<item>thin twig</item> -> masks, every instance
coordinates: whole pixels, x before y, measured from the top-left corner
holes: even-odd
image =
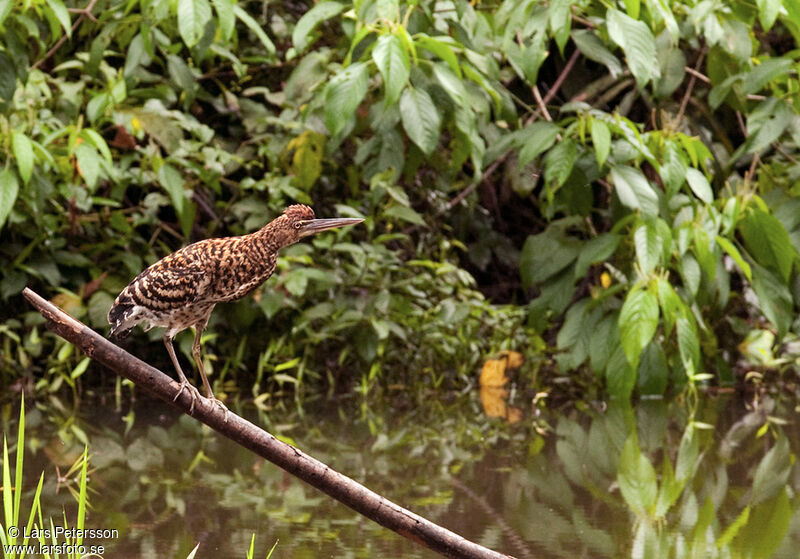
[[[474,190],[488,178],[507,157],[510,152],[507,152],[492,163],[483,174],[481,180],[473,183],[464,189],[450,201],[447,204],[445,208],[447,212],[457,205],[473,192]]]
[[[71,33],[74,33],[83,20],[87,17],[94,21],[97,21],[91,12],[98,0],[90,0],[89,4],[83,9],[74,11],[81,14],[73,24],[71,29]],[[67,40],[68,36],[64,33],[51,49],[47,51],[44,57],[35,63],[32,68],[38,68],[56,52]]]
[[[538,86],[533,85],[531,89],[534,97],[541,112],[544,117],[548,122],[552,122],[552,118],[547,109],[543,99],[539,91]]]
[[[580,53],[580,51],[576,48],[554,83],[543,99],[545,105],[556,95],[563,83],[575,64]]]
[[[698,78],[699,71],[697,71],[701,66],[705,56],[705,48],[701,51],[695,66],[695,70],[689,72],[691,76],[690,80],[683,98],[677,115],[676,122],[680,122],[684,113],[688,102],[693,90],[695,83]]]
[[[189,391],[181,390],[180,385],[162,372],[135,357],[70,316],[28,288],[24,288],[23,295],[46,319],[48,328],[78,347],[91,359],[107,367],[113,372],[130,380],[149,394],[186,413],[210,427],[223,436],[250,450],[366,517],[435,552],[450,557],[485,559],[505,559],[509,557],[474,543],[388,500],[298,449],[279,440],[269,433],[232,412],[225,412],[204,397],[199,405],[193,406]]]

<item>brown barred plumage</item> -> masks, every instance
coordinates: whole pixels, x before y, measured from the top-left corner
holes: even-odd
[[[112,325],[110,337],[121,337],[141,321],[147,323],[146,328],[165,327],[163,341],[180,378],[180,388],[175,398],[184,390],[188,390],[192,398],[192,412],[199,393],[188,381],[180,366],[172,344],[173,337],[182,330],[193,327],[196,331],[192,354],[202,378],[204,388],[211,402],[227,410],[224,405],[214,397],[202,364],[200,344],[201,335],[216,304],[240,299],[254,290],[270,277],[275,269],[279,250],[297,242],[302,238],[332,228],[359,223],[364,220],[346,218],[316,219],[312,209],[304,205],[291,205],[280,216],[255,233],[238,237],[207,239],[189,245],[163,258],[140,273],[118,296],[108,314],[108,321]]]

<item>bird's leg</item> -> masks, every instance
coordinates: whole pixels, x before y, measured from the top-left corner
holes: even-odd
[[[163,340],[174,366],[178,373],[180,380],[180,388],[173,400],[173,401],[177,400],[181,393],[185,390],[187,390],[191,398],[190,414],[193,413],[196,401],[200,395],[197,389],[191,385],[181,368],[174,350],[172,337],[165,335]]]
[[[210,383],[205,373],[204,366],[201,355],[201,343],[200,343],[203,327],[197,326],[195,338],[192,349],[192,354],[202,379],[204,389],[207,394],[207,398],[211,401],[211,403],[218,406],[224,411],[225,417],[227,423],[229,411],[225,404],[214,396]]]

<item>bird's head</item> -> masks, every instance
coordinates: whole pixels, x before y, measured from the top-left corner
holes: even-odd
[[[312,208],[305,205],[298,204],[287,207],[282,215],[274,221],[279,221],[286,235],[286,240],[285,245],[293,244],[301,239],[323,231],[344,226],[353,225],[363,222],[363,219],[355,218],[339,218],[319,219],[315,218],[315,214]]]

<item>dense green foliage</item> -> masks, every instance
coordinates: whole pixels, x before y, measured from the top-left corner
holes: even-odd
[[[484,354],[508,347],[532,355],[549,344],[562,371],[592,370],[614,396],[627,398],[634,389],[656,394],[709,379],[729,381],[738,346],[752,366],[777,367],[773,346],[795,335],[794,308],[800,296],[796,263],[800,246],[796,156],[800,139],[798,83],[793,48],[800,23],[799,7],[775,1],[715,3],[523,1],[492,3],[368,0],[301,5],[199,0],[92,1],[85,10],[58,0],[23,2],[0,1],[0,228],[0,293],[10,314],[1,327],[4,369],[20,373],[36,361],[50,376],[73,383],[89,364],[53,339],[43,338],[37,318],[27,314],[19,293],[26,283],[57,296],[58,302],[100,329],[114,294],[148,263],[193,239],[254,231],[292,201],[313,203],[319,216],[367,216],[366,226],[325,236],[286,251],[277,274],[257,296],[216,311],[205,342],[215,381],[256,370],[255,394],[272,381],[295,383],[313,377],[333,384],[343,373],[367,390],[375,378],[438,383],[474,373]],[[168,362],[158,346],[151,361]]]

